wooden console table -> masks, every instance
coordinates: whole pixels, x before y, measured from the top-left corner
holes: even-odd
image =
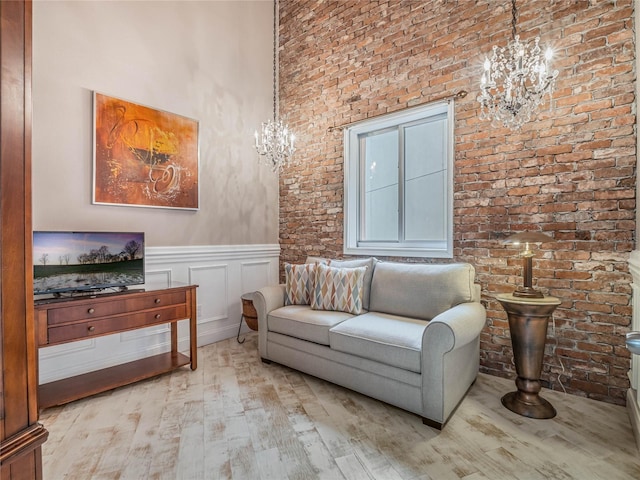
[[[171,333],[171,351],[80,375],[40,385],[38,389],[39,409],[63,404],[168,372],[189,364],[192,370],[197,369],[197,320],[196,285],[174,285],[168,288],[97,295],[68,299],[50,299],[36,301],[35,308],[36,331],[38,348],[61,344],[163,324],[170,323]],[[190,357],[177,351],[177,322],[187,318],[190,326]]]

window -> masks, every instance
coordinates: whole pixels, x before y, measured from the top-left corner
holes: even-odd
[[[344,254],[431,257],[449,258],[453,256],[452,240],[453,160],[453,102],[442,102],[405,110],[358,123],[345,130],[345,197]]]

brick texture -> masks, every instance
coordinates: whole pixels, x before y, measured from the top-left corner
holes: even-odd
[[[488,321],[481,338],[481,371],[504,377],[515,377],[506,313],[492,297],[511,290],[521,282],[521,263],[515,251],[501,245],[500,240],[512,233],[528,230],[543,231],[555,239],[538,250],[534,261],[534,281],[543,292],[563,299],[550,326],[543,371],[544,387],[624,405],[631,358],[623,343],[631,321],[631,294],[628,258],[635,242],[635,67],[632,0],[567,0],[519,2],[518,32],[524,40],[539,35],[543,44],[555,49],[554,67],[560,71],[551,107],[517,132],[493,127],[478,119],[479,80],[483,61],[494,45],[505,45],[511,37],[511,4],[506,0],[360,1],[280,0],[280,107],[299,137],[296,161],[280,176],[280,222],[281,262],[302,262],[307,255],[343,256],[343,132],[330,128],[437,99],[464,89],[470,94],[456,101],[454,195],[454,260],[474,264],[488,310]],[[436,260],[402,259],[416,262]]]

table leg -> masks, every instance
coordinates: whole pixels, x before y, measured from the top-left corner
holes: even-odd
[[[238,329],[237,336],[237,341],[239,344],[243,344],[245,342],[246,338],[243,338],[241,341],[239,337],[242,325],[242,320],[243,322],[244,315],[241,315],[241,317]]]
[[[190,299],[190,305],[191,303],[190,312],[189,322],[190,328],[190,359],[191,361],[190,366],[191,370],[197,370],[197,309],[196,292],[195,288],[188,292]]]
[[[178,343],[177,338],[178,337],[177,332],[178,323],[177,321],[173,321],[170,325],[171,339],[171,352],[174,357],[176,355],[178,351],[177,346]]]

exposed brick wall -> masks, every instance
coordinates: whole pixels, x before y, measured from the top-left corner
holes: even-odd
[[[534,277],[540,289],[563,300],[555,315],[555,336],[550,326],[543,375],[544,386],[559,390],[558,373],[566,391],[623,405],[627,388],[630,357],[623,343],[631,322],[630,283],[627,260],[634,246],[636,141],[634,96],[635,66],[632,0],[584,1],[555,0],[519,1],[518,31],[525,40],[540,34],[542,43],[553,45],[556,55],[553,66],[560,71],[552,108],[516,133],[479,121],[477,98],[483,59],[493,45],[506,45],[512,32],[509,0],[377,1],[280,0],[281,29],[280,80],[281,109],[298,135],[297,162],[280,176],[280,234],[283,262],[300,262],[308,255],[343,256],[343,133],[328,128],[426,102],[465,89],[470,95],[456,102],[454,196],[454,260],[473,263],[488,307],[488,322],[481,339],[481,371],[511,378],[515,373],[506,314],[492,296],[510,291],[521,282],[521,264],[514,251],[501,245],[499,239],[522,230],[543,230],[556,240],[542,246],[534,260]]]

